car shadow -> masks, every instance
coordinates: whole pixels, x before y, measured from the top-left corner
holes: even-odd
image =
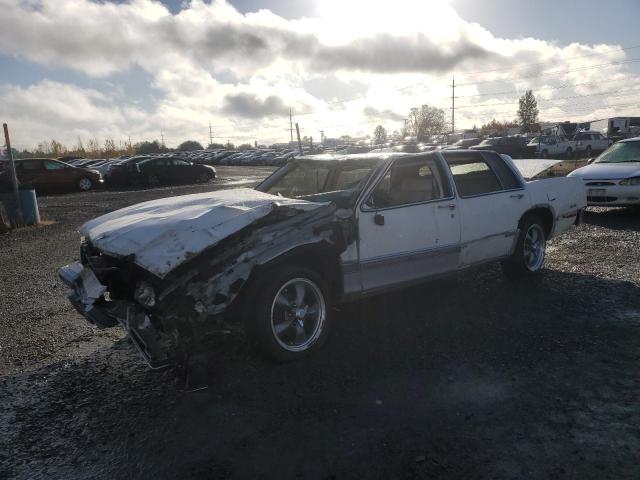
[[[599,209],[586,209],[584,216],[584,222],[587,224],[595,225],[611,229],[620,230],[640,231],[640,207],[623,207],[621,208]]]
[[[493,267],[345,305],[336,313],[334,333],[324,349],[296,363],[274,364],[254,355],[247,345],[231,339],[220,342],[209,358],[209,390],[188,394],[182,393],[174,371],[154,372],[146,369],[126,340],[78,361],[48,366],[36,372],[11,376],[2,382],[8,425],[0,425],[8,440],[6,454],[18,476],[31,468],[46,466],[49,476],[107,478],[206,478],[233,477],[382,478],[412,476],[445,476],[449,478],[517,477],[525,471],[534,477],[545,476],[554,465],[572,469],[578,478],[598,461],[612,474],[626,452],[618,450],[617,443],[629,440],[623,425],[631,425],[639,414],[625,409],[636,368],[640,318],[640,289],[633,283],[549,269],[532,281],[508,281]],[[590,435],[597,435],[598,451],[592,448]],[[584,458],[571,453],[576,449],[590,453]]]

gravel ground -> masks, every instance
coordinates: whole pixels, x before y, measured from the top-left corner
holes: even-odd
[[[549,244],[546,272],[533,281],[507,281],[496,266],[348,305],[338,312],[335,333],[321,352],[296,364],[272,365],[253,355],[245,345],[230,338],[213,351],[208,391],[184,394],[174,372],[147,371],[119,330],[95,331],[69,306],[54,270],[77,257],[77,227],[85,220],[126,205],[171,194],[181,194],[255,181],[269,170],[231,168],[218,170],[224,180],[217,184],[138,191],[59,195],[40,198],[42,213],[51,224],[0,235],[0,478],[106,478],[462,478],[640,479],[640,253],[640,213],[622,209],[592,209],[586,216],[586,224]]]

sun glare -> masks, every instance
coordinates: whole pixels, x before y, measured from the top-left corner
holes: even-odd
[[[400,34],[408,32],[436,32],[445,31],[447,25],[455,14],[449,4],[450,0],[396,0],[392,2],[387,1],[353,0],[319,0],[317,9],[320,19],[329,23],[337,28],[348,28],[350,32],[349,36],[357,36],[383,32]],[[335,36],[342,37],[348,33],[335,31]]]

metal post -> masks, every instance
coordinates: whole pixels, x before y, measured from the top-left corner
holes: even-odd
[[[291,108],[289,113],[290,121],[290,141],[293,142],[293,127],[292,116],[292,112]]]
[[[5,140],[9,162],[12,182],[16,205],[17,222],[18,226],[23,225],[23,215],[19,193],[18,181],[12,151],[8,127],[8,126],[5,122],[3,125]]]
[[[302,143],[301,141],[300,132],[298,123],[295,124],[297,134],[297,138],[299,149],[299,153],[302,157],[303,153]]]
[[[451,110],[452,114],[451,116],[452,120],[452,133],[455,133],[455,77],[453,77],[452,80],[452,86],[451,84],[452,90],[452,98],[451,96],[452,102],[452,106]]]

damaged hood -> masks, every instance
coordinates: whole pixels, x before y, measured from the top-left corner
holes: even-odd
[[[80,229],[80,233],[97,248],[107,254],[119,257],[134,256],[134,263],[162,278],[185,261],[259,219],[264,217],[279,207],[288,207],[305,211],[316,209],[324,204],[308,202],[276,196],[250,189],[231,189],[198,194],[172,197],[146,202],[115,211],[87,222]]]

